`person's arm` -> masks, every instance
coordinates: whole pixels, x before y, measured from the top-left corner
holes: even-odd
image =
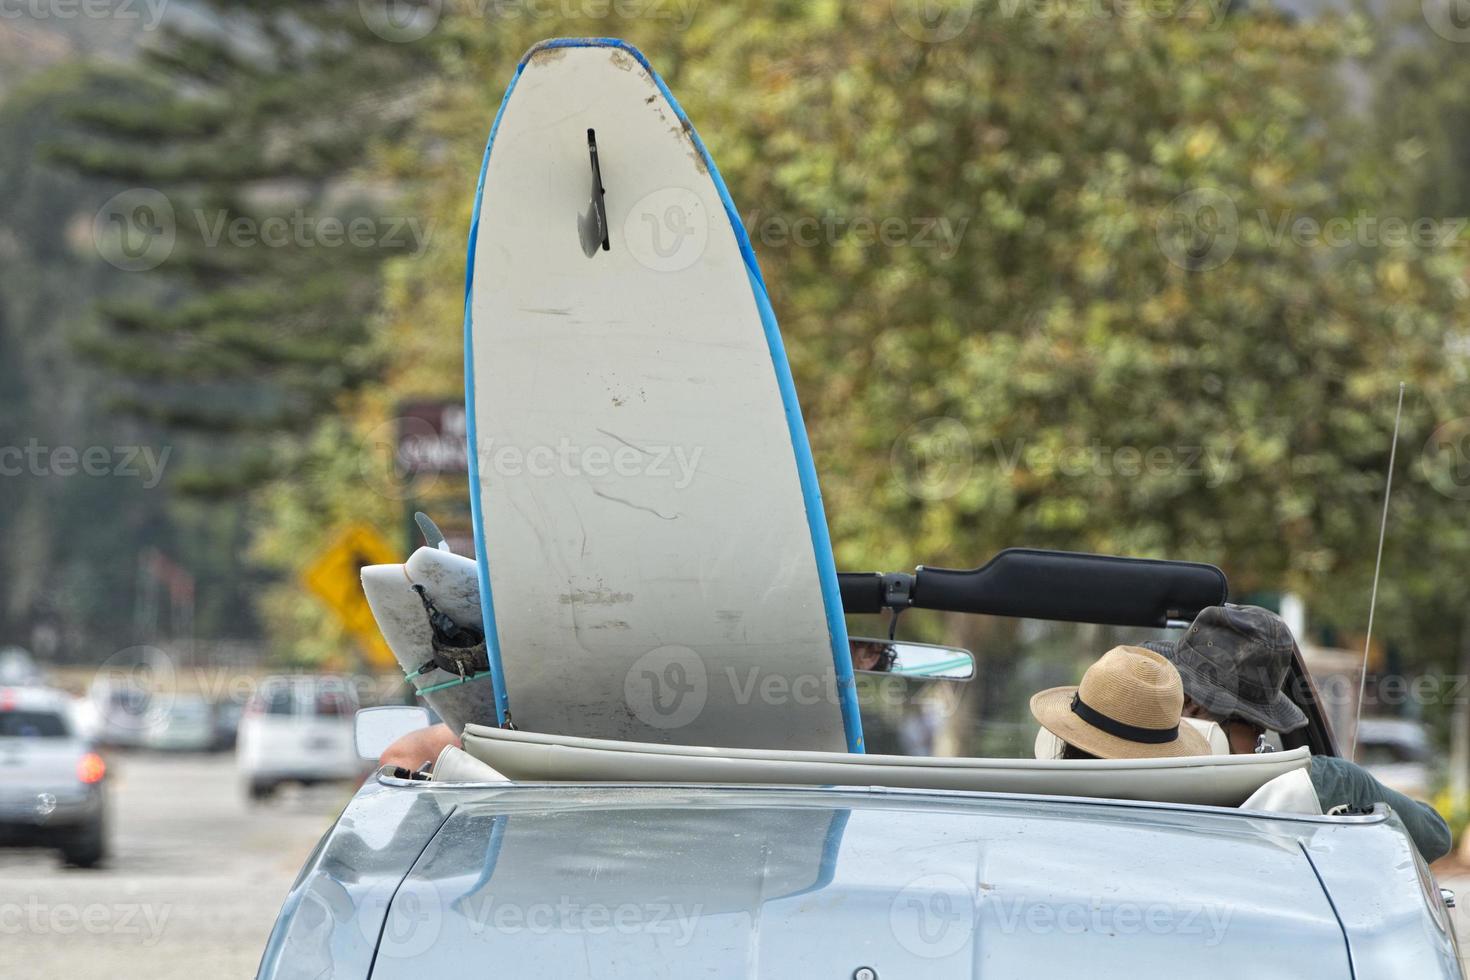
[[[1345,803],[1365,809],[1378,802],[1386,803],[1400,818],[1419,852],[1430,863],[1447,854],[1452,846],[1452,835],[1444,818],[1430,805],[1413,799],[1384,785],[1360,766],[1341,758],[1318,756],[1311,759],[1311,778],[1324,811]]]
[[[383,753],[379,760],[380,765],[389,765],[415,771],[422,767],[426,762],[433,762],[447,745],[460,746],[460,740],[447,724],[443,723],[409,733],[391,744]]]

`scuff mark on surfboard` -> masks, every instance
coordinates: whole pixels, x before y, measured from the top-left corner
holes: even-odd
[[[571,308],[547,308],[523,307],[523,312],[541,315],[558,316],[569,316],[571,312]]]
[[[680,514],[666,515],[650,507],[608,494],[594,487],[592,491],[595,496],[622,504],[630,508],[646,512],[666,521],[677,520]]]
[[[651,451],[635,444],[609,431],[599,427],[595,430],[603,434],[616,441],[645,455],[654,455]]]
[[[658,90],[656,82],[645,72],[645,77],[649,85],[656,89],[652,94],[645,98],[645,104],[653,105],[660,119],[684,145],[687,153],[691,158],[700,174],[707,174],[707,164],[695,141],[691,123],[685,118],[680,118],[671,123],[664,107],[668,104],[662,100],[662,91]]]
[[[557,600],[564,605],[614,605],[627,603],[632,601],[634,597],[631,593],[610,591],[604,587],[594,589],[579,589],[560,595]]]
[[[528,63],[544,65],[553,63],[560,60],[566,56],[569,49],[564,46],[541,46],[531,53]]]
[[[613,65],[623,71],[630,71],[637,66],[637,62],[624,51],[614,48],[611,52],[610,58]]]
[[[695,141],[691,123],[686,119],[681,119],[680,134],[688,145],[690,153],[700,174],[707,174],[706,162]]]

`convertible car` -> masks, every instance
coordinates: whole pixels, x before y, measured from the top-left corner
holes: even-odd
[[[1206,565],[1010,550],[977,569],[841,576],[848,616],[976,616],[971,669],[935,673],[931,657],[906,677],[901,656],[862,679],[870,755],[620,742],[468,725],[462,743],[419,772],[383,768],[365,783],[307,862],[285,902],[260,964],[259,977],[689,977],[980,978],[1189,976],[1193,978],[1446,978],[1463,976],[1443,894],[1391,809],[1325,816],[1304,786],[1311,755],[1338,751],[1300,657],[1285,688],[1311,722],[1268,753],[1134,761],[1060,760],[1024,714],[1020,693],[1067,680],[1115,641],[1165,636],[1229,594],[1223,574]],[[420,708],[364,711],[358,718],[359,751],[372,757],[398,733],[424,721]],[[897,751],[878,751],[888,728]]]

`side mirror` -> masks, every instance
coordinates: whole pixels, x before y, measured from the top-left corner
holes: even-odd
[[[383,706],[358,710],[355,717],[354,734],[356,754],[364,760],[376,762],[390,745],[407,734],[428,727],[431,723],[431,716],[425,708],[414,706]]]
[[[918,678],[968,681],[975,676],[975,662],[972,653],[960,648],[903,641],[854,637],[849,639],[854,670],[862,673],[887,674]]]

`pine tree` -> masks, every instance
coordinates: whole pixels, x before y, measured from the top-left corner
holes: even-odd
[[[406,44],[355,1],[309,5],[213,0],[202,26],[166,26],[135,68],[100,68],[116,95],[75,101],[69,110],[88,135],[50,147],[52,161],[132,187],[101,209],[94,224],[99,249],[113,265],[146,280],[146,286],[101,308],[101,327],[82,341],[84,352],[118,379],[114,407],[174,432],[198,434],[205,464],[179,474],[181,488],[207,495],[231,495],[291,469],[307,432],[342,397],[378,376],[382,358],[372,343],[380,265],[385,258],[421,248],[426,229],[395,207],[397,187],[362,179],[374,149],[394,142],[412,123],[436,49],[434,38]]]

